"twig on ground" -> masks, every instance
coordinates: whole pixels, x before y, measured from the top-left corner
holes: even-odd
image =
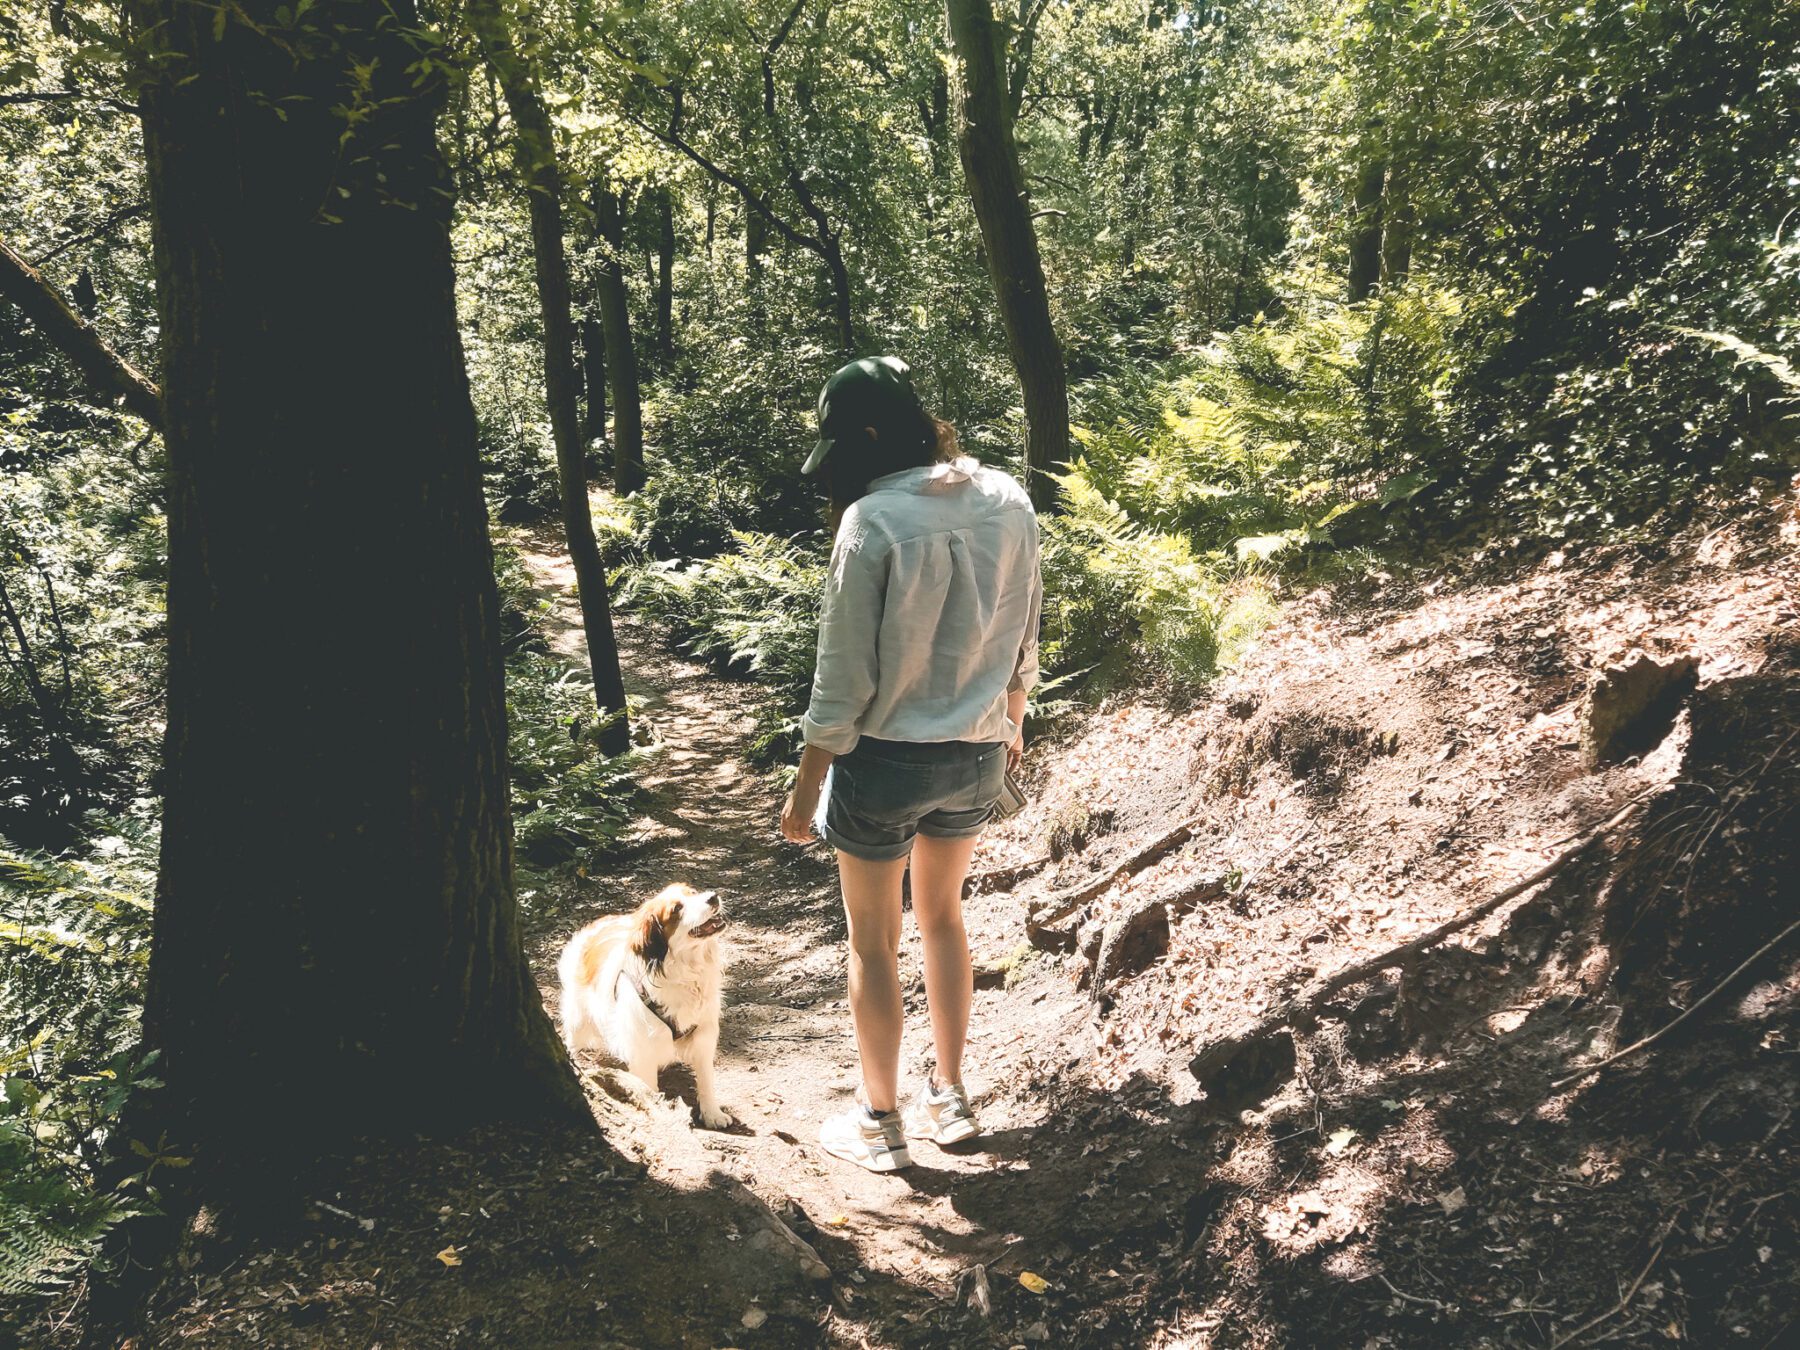
[[[1742,962],[1709,991],[1678,1016],[1661,1028],[1604,1059],[1553,1082],[1552,1089],[1557,1090],[1603,1070],[1613,1064],[1656,1043],[1709,1004],[1742,974],[1800,928],[1800,920],[1796,920]]]
[[[1437,1299],[1408,1293],[1398,1288],[1382,1273],[1376,1271],[1376,1276],[1392,1294],[1403,1301],[1429,1307],[1443,1313],[1452,1311],[1451,1307]]]
[[[1631,1301],[1661,1256],[1667,1237],[1672,1230],[1679,1216],[1679,1211],[1665,1223],[1649,1259],[1614,1306],[1596,1315],[1573,1330],[1552,1343],[1551,1350],[1558,1350],[1627,1309]]]

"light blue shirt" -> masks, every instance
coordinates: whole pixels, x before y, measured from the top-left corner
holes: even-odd
[[[1042,594],[1037,520],[1028,496],[1012,477],[966,457],[879,477],[843,515],[827,576],[812,695],[802,726],[806,743],[840,755],[851,751],[863,735],[901,742],[1010,741],[1020,730],[1006,716],[1006,693],[1035,685]]]

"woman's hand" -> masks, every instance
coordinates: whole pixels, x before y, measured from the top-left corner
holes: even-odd
[[[780,829],[784,838],[790,842],[801,845],[813,843],[813,821],[817,809],[820,792],[816,782],[808,791],[802,782],[797,782],[794,788],[788,793],[781,812]]]
[[[1025,690],[1009,688],[1007,696],[1007,718],[1018,730],[1016,736],[1006,748],[1006,765],[1008,772],[1016,772],[1021,762],[1024,748],[1024,727],[1026,712],[1027,695]]]
[[[808,744],[803,751],[794,786],[787,796],[781,812],[780,829],[784,839],[803,846],[814,842],[813,827],[827,771],[835,757],[833,753]]]

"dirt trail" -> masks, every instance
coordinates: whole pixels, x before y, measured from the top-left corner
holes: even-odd
[[[1103,701],[1028,758],[1038,780],[1031,807],[984,838],[976,868],[1040,861],[1022,882],[965,906],[977,964],[1006,969],[1005,986],[977,991],[968,1079],[988,1130],[979,1153],[920,1152],[911,1173],[875,1177],[823,1157],[812,1143],[819,1120],[851,1098],[855,1057],[842,991],[842,921],[827,859],[780,844],[767,780],[740,760],[756,694],[669,655],[628,620],[620,632],[651,755],[645,814],[615,870],[530,904],[534,958],[543,977],[572,927],[679,877],[719,887],[736,922],[720,1083],[743,1127],[725,1135],[690,1128],[687,1105],[643,1105],[609,1072],[587,1065],[597,1113],[612,1143],[646,1162],[652,1181],[690,1195],[737,1177],[813,1242],[833,1271],[824,1333],[833,1344],[1226,1347],[1787,1343],[1800,1285],[1793,1178],[1800,968],[1791,957],[1683,1040],[1565,1092],[1551,1083],[1685,1006],[1745,954],[1708,940],[1762,941],[1760,923],[1792,911],[1792,869],[1773,880],[1800,793],[1768,786],[1727,833],[1712,818],[1711,918],[1664,906],[1636,941],[1631,873],[1667,867],[1668,824],[1625,831],[1483,923],[1340,1003],[1241,1097],[1188,1071],[1193,1054],[1250,1023],[1311,978],[1396,946],[1538,868],[1563,841],[1647,792],[1675,825],[1735,790],[1739,758],[1768,770],[1800,735],[1800,650],[1793,642],[1800,514],[1782,501],[1731,528],[1693,529],[1657,548],[1390,577],[1291,599],[1243,664],[1187,705],[1142,694]],[[1592,672],[1637,649],[1698,658],[1701,687],[1654,750],[1589,772],[1578,754],[1582,693]],[[550,639],[574,661],[581,651],[566,565],[550,542],[525,557],[552,602]],[[1071,890],[1090,895],[1067,953],[1022,944],[1028,908]],[[915,1082],[929,1052],[915,934],[901,955],[908,1010],[905,1072]],[[1109,933],[1133,931],[1148,945],[1099,989],[1083,989]],[[1085,887],[1180,821],[1185,841],[1093,895]],[[980,1263],[992,1289],[991,1313],[958,1306],[957,1278]],[[1638,980],[1634,960],[1666,971]]]
[[[534,966],[549,992],[557,949],[571,928],[603,913],[620,912],[669,881],[686,880],[720,890],[729,916],[726,1012],[717,1068],[722,1099],[739,1121],[729,1133],[691,1127],[692,1083],[683,1067],[664,1070],[662,1103],[623,1100],[620,1079],[591,1059],[583,1064],[608,1139],[676,1188],[698,1188],[721,1169],[747,1184],[818,1246],[839,1277],[839,1308],[857,1321],[894,1315],[914,1321],[894,1305],[952,1293],[962,1268],[999,1257],[1020,1235],[969,1219],[957,1206],[959,1187],[974,1178],[1025,1166],[1017,1157],[1035,1122],[1035,1110],[1004,1093],[1019,1045],[1037,1045],[1048,1021],[1072,1026],[1079,1002],[1066,987],[979,991],[974,1012],[968,1080],[988,1132],[978,1146],[951,1152],[923,1146],[910,1173],[878,1177],[824,1156],[815,1145],[818,1123],[853,1099],[856,1057],[844,988],[843,922],[834,868],[823,848],[802,851],[780,841],[776,827],[778,800],[765,774],[744,762],[755,692],[668,653],[640,623],[621,615],[618,628],[628,687],[636,709],[635,738],[653,746],[641,783],[646,803],[619,858],[550,911],[555,918],[531,935]],[[578,664],[584,661],[572,570],[554,539],[520,540],[521,556],[552,604],[541,625],[553,649]],[[916,931],[907,923],[900,962],[907,1006],[904,1077],[915,1084],[928,1066],[929,1040]],[[987,932],[971,913],[971,936],[979,957],[999,958],[1016,938],[1014,927]]]

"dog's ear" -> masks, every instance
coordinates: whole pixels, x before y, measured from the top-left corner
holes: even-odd
[[[650,969],[659,968],[669,953],[669,934],[666,926],[667,906],[660,899],[643,904],[637,912],[632,930],[631,947]]]

